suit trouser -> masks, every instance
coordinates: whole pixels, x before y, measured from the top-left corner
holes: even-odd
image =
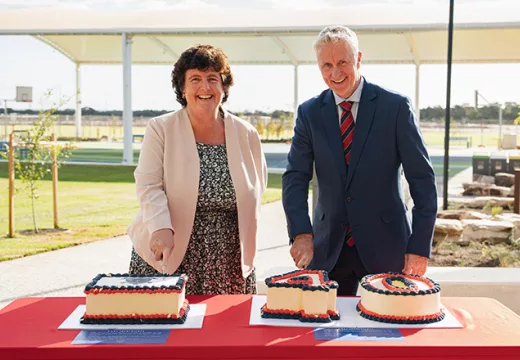
[[[329,278],[339,283],[338,296],[356,296],[359,283],[362,277],[368,274],[359,256],[356,246],[349,246],[344,242],[340,255],[336,264],[333,269],[329,273]]]

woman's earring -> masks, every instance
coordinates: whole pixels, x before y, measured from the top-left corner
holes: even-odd
[[[182,96],[183,99],[185,99],[185,93],[183,93]]]

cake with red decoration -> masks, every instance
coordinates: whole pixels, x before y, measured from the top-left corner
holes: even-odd
[[[86,310],[80,322],[84,324],[181,324],[185,322],[190,307],[185,297],[186,275],[182,274],[148,276],[142,275],[116,274],[100,274],[94,278],[92,282],[86,285],[84,292],[86,296]]]
[[[318,270],[298,270],[288,273],[266,278],[265,282],[267,286],[267,300],[261,310],[261,317],[266,318],[291,319],[297,319],[303,322],[329,322],[340,318],[336,306],[337,290],[338,286],[337,282],[329,280],[327,271]]]
[[[441,321],[446,315],[441,307],[440,294],[440,285],[428,278],[415,275],[407,275],[399,273],[381,273],[383,274],[367,275],[361,281],[360,296],[360,300],[357,305],[357,310],[360,315],[365,318],[381,322],[401,324],[426,324]]]

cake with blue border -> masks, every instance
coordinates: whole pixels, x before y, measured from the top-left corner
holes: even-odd
[[[401,324],[426,324],[440,321],[445,318],[445,313],[441,306],[440,295],[440,285],[428,278],[417,275],[408,275],[400,273],[382,273],[363,277],[360,284],[360,299],[357,305],[357,310],[360,316],[370,320],[388,323]]]
[[[329,322],[333,320],[339,320],[340,316],[336,306],[338,283],[329,279],[327,271],[320,270],[297,270],[291,272],[266,278],[265,282],[267,287],[267,301],[261,309],[261,317],[268,319],[293,319],[305,322]]]
[[[181,324],[185,322],[190,308],[185,296],[186,283],[188,279],[185,274],[161,275],[150,276],[146,275],[112,274],[98,274],[84,289],[86,296],[86,310],[80,322],[84,324]]]

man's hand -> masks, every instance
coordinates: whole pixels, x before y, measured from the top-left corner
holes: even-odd
[[[174,247],[174,240],[173,236],[174,234],[171,229],[160,229],[152,233],[149,245],[152,252],[154,253],[156,261],[163,261],[163,272],[172,251]]]
[[[310,263],[313,257],[313,251],[314,247],[313,245],[312,234],[298,234],[295,238],[291,247],[290,252],[291,255],[297,268],[301,269],[305,269]]]
[[[429,258],[413,254],[405,254],[405,264],[403,269],[403,273],[408,274],[413,274],[423,276],[426,272],[428,264],[428,259]]]

